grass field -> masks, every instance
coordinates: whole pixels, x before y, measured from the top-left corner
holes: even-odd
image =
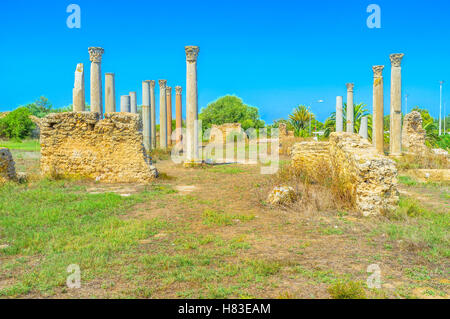
[[[31,139],[27,140],[20,141],[6,140],[0,140],[0,147],[5,147],[14,150],[34,151],[39,152],[40,148],[39,140]]]
[[[4,298],[18,297],[27,298],[308,298],[449,298],[449,185],[429,186],[407,178],[401,178],[401,202],[398,210],[390,216],[368,219],[362,218],[350,211],[335,209],[323,189],[310,186],[300,190],[303,199],[294,207],[271,207],[264,201],[275,177],[260,174],[259,166],[234,164],[192,169],[186,169],[162,158],[156,164],[163,177],[152,185],[104,185],[89,181],[54,181],[43,179],[32,180],[27,184],[8,184],[0,187],[0,296]],[[367,288],[367,266],[380,265],[382,289]],[[81,289],[67,289],[68,265],[79,265],[81,272]],[[39,157],[28,156],[21,162],[25,170],[37,170]],[[15,156],[26,152],[17,150]]]

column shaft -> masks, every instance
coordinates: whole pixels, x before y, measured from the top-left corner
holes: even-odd
[[[90,89],[91,103],[90,107],[92,112],[96,112],[101,114],[103,113],[102,94],[102,88],[101,67],[101,63],[102,55],[104,52],[103,48],[97,47],[90,47],[89,51],[91,63],[90,84]]]
[[[352,83],[348,83],[346,84],[347,88],[347,104],[346,125],[346,132],[353,133],[354,133],[354,111],[353,98],[353,94],[354,84]]]
[[[84,65],[80,62],[77,66],[75,73],[75,78],[73,92],[73,111],[76,112],[84,111],[85,109],[85,93],[84,72]]]
[[[359,134],[360,136],[366,139],[368,139],[368,117],[366,116],[362,117],[361,120]]]
[[[130,96],[128,95],[123,95],[121,96],[121,100],[120,111],[123,112],[130,112]]]
[[[151,127],[150,104],[150,81],[142,81],[142,109],[143,141],[146,151],[150,151],[151,147]]]
[[[186,69],[187,73],[186,82],[186,151],[186,162],[190,163],[194,162],[198,162],[201,160],[199,156],[198,129],[198,102],[197,79],[197,59],[199,48],[195,46],[185,46],[187,67]]]
[[[401,155],[401,110],[402,106],[401,89],[401,68],[400,64],[404,54],[390,54],[391,64],[391,96],[390,119],[390,155],[396,156]]]
[[[115,77],[114,73],[106,73],[105,76],[105,113],[109,113],[116,112],[115,95]]]
[[[137,112],[137,107],[136,92],[129,92],[130,98],[130,112],[136,114]]]
[[[166,95],[166,86],[167,80],[159,80],[160,92],[160,148],[162,149],[166,149],[167,147],[167,116]]]
[[[335,120],[336,128],[336,132],[343,132],[343,97],[341,96],[337,96],[336,99],[336,113]]]
[[[156,112],[155,91],[155,82],[154,80],[150,80],[150,105],[151,125],[151,135],[150,133],[151,139],[151,148],[154,149],[156,148]]]
[[[172,88],[170,87],[166,87],[166,94],[167,114],[167,141],[168,145],[171,145],[172,143],[171,139],[172,133],[172,98],[171,100],[172,92]]]
[[[181,86],[177,86],[175,87],[176,93],[176,144],[181,143],[182,139],[182,90]]]
[[[385,66],[373,66],[374,77],[373,84],[373,107],[372,130],[372,142],[375,147],[380,154],[384,154],[384,97],[383,88],[384,86],[382,72]]]

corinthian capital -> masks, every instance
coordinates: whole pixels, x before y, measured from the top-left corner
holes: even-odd
[[[377,78],[381,78],[382,76],[382,72],[384,68],[384,65],[376,65],[378,66],[373,66],[372,68],[374,73],[374,77]]]
[[[347,92],[348,91],[353,91],[354,85],[354,83],[346,83]]]
[[[391,65],[393,67],[400,67],[401,62],[404,55],[403,53],[395,53],[397,54],[392,54],[390,55]]]
[[[176,95],[181,95],[182,91],[182,87],[181,86],[177,86],[175,87]]]
[[[196,62],[199,51],[199,47],[197,46],[186,46],[185,48],[186,58],[187,62]]]
[[[160,88],[160,89],[164,89],[165,90],[166,88],[167,80],[158,80]]]
[[[89,47],[88,49],[90,57],[90,61],[92,62],[101,63],[103,52],[104,54],[104,49],[100,47]]]
[[[155,88],[155,80],[148,80],[149,84],[150,84],[150,88]]]
[[[168,86],[166,88],[166,93],[167,95],[171,95],[172,91],[172,87]]]

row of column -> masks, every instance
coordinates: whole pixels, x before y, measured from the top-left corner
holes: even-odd
[[[404,55],[403,53],[390,54],[391,68],[391,94],[390,117],[390,155],[395,156],[401,155],[401,111],[402,107],[401,90],[401,61]],[[373,107],[372,130],[372,142],[379,153],[384,154],[384,106],[383,79],[382,72],[385,66],[381,65],[377,65],[372,67],[374,75],[373,80]],[[346,125],[346,132],[354,133],[354,114],[353,97],[354,83],[347,83],[347,102]],[[336,101],[336,132],[343,132],[343,96],[337,96]],[[366,116],[361,119],[359,134],[364,138],[368,138],[368,118]]]
[[[186,46],[185,50],[187,67],[186,72],[186,96],[187,105],[186,118],[186,148],[187,162],[199,161],[197,124],[198,118],[197,71],[197,58],[200,47],[194,46]],[[147,80],[142,82],[142,113],[144,146],[148,150],[156,147],[156,125],[155,102],[155,80]],[[172,88],[167,85],[167,80],[159,80],[160,94],[160,148],[166,149],[172,142]],[[104,49],[99,47],[89,47],[89,52],[91,64],[91,112],[103,113],[102,96],[101,62]],[[75,76],[75,83],[73,91],[73,111],[85,111],[84,67],[81,63],[77,65]],[[115,73],[105,73],[105,113],[116,112],[115,83]],[[176,143],[182,143],[182,86],[175,86],[176,96]],[[120,112],[126,112],[137,113],[136,91],[120,97]]]

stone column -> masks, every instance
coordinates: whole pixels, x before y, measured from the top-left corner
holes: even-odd
[[[380,154],[384,154],[384,99],[383,86],[384,88],[382,72],[385,66],[382,65],[372,67],[374,73],[373,88],[373,107],[372,130],[372,142],[375,147]]]
[[[154,149],[156,148],[156,113],[155,92],[155,80],[151,80],[149,81],[150,87],[150,105],[151,125],[151,135],[150,133],[151,139],[151,148]]]
[[[189,165],[200,162],[198,146],[198,102],[197,79],[197,59],[199,51],[199,46],[185,46],[186,60],[186,112],[186,160],[185,164]]]
[[[368,139],[368,118],[369,117],[365,116],[361,118],[360,128],[359,131],[359,135],[364,138],[367,139]]]
[[[181,86],[177,86],[175,87],[176,93],[176,143],[180,143],[182,140],[182,88]]]
[[[172,132],[172,102],[171,98],[172,94],[172,87],[168,87],[170,86],[166,87],[166,95],[167,115],[167,141],[168,145],[171,145],[172,144],[171,140]]]
[[[78,63],[76,68],[73,92],[73,111],[76,112],[84,111],[85,109],[85,94],[84,71],[84,66],[82,63]]]
[[[151,127],[150,104],[150,81],[142,81],[142,113],[143,135],[143,141],[146,152],[151,149]]]
[[[167,147],[167,116],[166,95],[166,86],[167,80],[159,80],[160,92],[160,148],[162,149],[166,149]]]
[[[104,52],[104,49],[100,47],[89,47],[88,49],[90,57],[91,64],[90,83],[90,89],[91,103],[90,107],[92,112],[97,112],[101,114],[103,113],[102,94],[101,64],[102,56]]]
[[[130,100],[130,112],[133,113],[137,113],[137,107],[136,92],[129,92]]]
[[[335,120],[336,128],[336,132],[342,132],[343,130],[343,97],[341,96],[337,96],[336,99],[336,113]]]
[[[128,95],[122,95],[121,98],[120,111],[123,112],[130,112],[130,96]]]
[[[354,131],[354,113],[353,98],[353,94],[354,84],[352,83],[348,83],[346,84],[347,90],[347,104],[346,125],[346,132],[353,133]]]
[[[390,155],[397,156],[401,155],[401,113],[402,107],[401,84],[401,68],[400,64],[404,55],[405,54],[401,53],[397,54],[390,54],[391,66],[391,95],[390,118]]]
[[[105,73],[105,113],[109,113],[116,112],[115,95],[115,77],[114,73]]]

